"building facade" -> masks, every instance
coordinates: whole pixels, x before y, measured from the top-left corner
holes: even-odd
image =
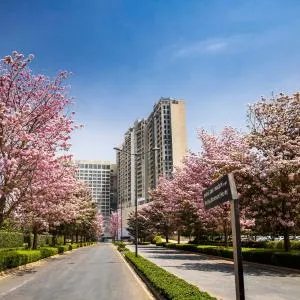
[[[128,129],[124,136],[124,140],[120,147],[121,151],[117,151],[118,203],[119,207],[127,208],[134,207],[135,203],[135,193],[137,193],[137,200],[139,205],[149,202],[149,191],[157,186],[159,176],[163,175],[167,176],[171,176],[174,167],[180,165],[182,159],[186,153],[187,149],[186,118],[184,101],[171,98],[161,98],[154,106],[152,111],[148,117],[134,122],[133,126]]]
[[[103,218],[108,218],[110,214],[112,209],[116,209],[117,205],[117,182],[116,165],[111,163],[107,161],[92,161],[80,160],[76,162],[78,170],[77,175],[78,179],[84,181],[90,189],[93,201],[97,202],[98,211],[105,217]]]

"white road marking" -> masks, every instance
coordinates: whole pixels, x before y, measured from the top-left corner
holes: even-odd
[[[0,296],[4,296],[12,292],[21,287],[29,282],[33,280],[34,277],[26,280],[20,284],[16,286],[5,292],[0,294]]]

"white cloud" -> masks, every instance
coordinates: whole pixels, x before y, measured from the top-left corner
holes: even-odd
[[[241,34],[235,34],[230,36],[224,37],[220,37],[210,38],[198,41],[192,41],[188,43],[179,45],[173,47],[173,57],[177,58],[181,57],[185,57],[197,55],[201,54],[212,55],[227,53],[234,53],[238,52],[264,44],[267,36],[271,34],[272,36],[272,32],[265,32],[258,34],[249,33]]]
[[[176,50],[174,54],[175,57],[182,57],[189,56],[194,54],[203,53],[207,53],[212,54],[221,52],[225,50],[228,46],[228,40],[224,39],[207,39],[209,40],[200,41],[185,45]]]
[[[176,49],[173,55],[175,57],[184,57],[197,54],[214,54],[222,52],[226,50],[230,45],[230,39],[222,38],[215,38],[213,39],[209,39],[201,41],[193,42],[189,44],[184,45],[180,47],[178,47],[177,51]]]

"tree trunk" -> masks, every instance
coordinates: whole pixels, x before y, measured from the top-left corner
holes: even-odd
[[[76,235],[75,239],[76,243],[78,243],[79,237],[77,232]]]
[[[290,246],[291,248],[289,237],[289,231],[290,230],[286,229],[284,231],[284,248],[286,252],[290,251]]]
[[[228,234],[226,226],[224,226],[223,230],[224,228],[224,233],[225,247],[228,247]]]
[[[71,238],[71,244],[75,243],[74,242],[74,235],[72,233]]]
[[[32,249],[36,250],[38,247],[38,234],[36,229],[34,227],[33,232],[33,242]]]
[[[52,236],[52,246],[56,246],[57,242],[57,237],[55,232]]]
[[[197,230],[195,239],[195,243],[198,244],[199,244],[200,240],[200,233],[201,235],[200,230]]]
[[[4,221],[4,211],[5,207],[6,199],[3,195],[0,199],[0,229],[3,225]]]
[[[66,242],[67,238],[66,234],[64,234],[64,245],[66,245]]]
[[[167,232],[165,238],[166,236],[166,243],[170,242],[169,241],[169,237]]]
[[[32,243],[31,234],[29,233],[28,232],[27,239],[28,244],[27,249],[31,249],[32,247]]]
[[[178,244],[180,244],[180,231],[178,231],[178,238],[177,236],[178,240]]]

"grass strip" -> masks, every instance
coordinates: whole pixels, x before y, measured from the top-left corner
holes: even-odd
[[[190,284],[167,271],[161,268],[155,264],[144,258],[140,256],[136,257],[134,253],[130,251],[126,251],[124,254],[125,258],[136,267],[137,270],[144,276],[145,276],[152,286],[160,295],[166,299],[181,300],[211,300],[216,298],[210,296],[208,293],[200,291],[195,285]]]

